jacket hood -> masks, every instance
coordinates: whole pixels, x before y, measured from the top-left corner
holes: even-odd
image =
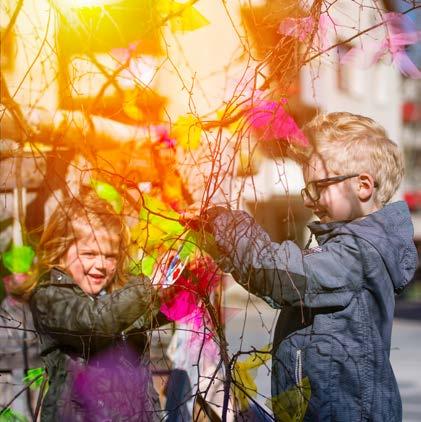
[[[414,232],[409,210],[405,201],[398,201],[385,206],[380,210],[366,216],[366,217],[348,222],[335,222],[327,223],[313,222],[308,226],[313,234],[315,234],[319,244],[323,244],[331,238],[338,235],[347,234],[359,237],[371,244],[378,252],[381,256],[389,273],[394,286],[395,292],[399,293],[411,281],[418,264],[418,254],[413,240]]]

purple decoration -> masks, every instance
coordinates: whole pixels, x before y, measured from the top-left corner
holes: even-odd
[[[68,397],[72,407],[78,407],[77,413],[83,415],[84,420],[128,420],[149,421],[154,419],[153,413],[159,408],[157,394],[153,389],[151,373],[143,358],[123,342],[97,355],[89,360],[88,364],[84,364],[79,361],[71,361],[68,368],[69,374],[73,379],[71,390]],[[63,400],[67,398],[62,396]]]

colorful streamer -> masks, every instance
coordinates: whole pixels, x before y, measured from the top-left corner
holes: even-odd
[[[257,133],[260,141],[266,141],[278,139],[285,139],[292,144],[295,144],[302,147],[306,147],[309,145],[309,141],[291,116],[284,110],[282,102],[278,102],[266,100],[259,100],[247,113],[247,118],[251,126]]]
[[[334,24],[331,17],[325,13],[320,15],[319,21],[310,16],[301,18],[287,18],[282,21],[279,26],[278,31],[280,34],[294,37],[303,42],[309,39],[309,37],[314,33],[320,44],[320,49],[325,50],[328,46],[329,29],[334,26]]]
[[[115,188],[109,184],[105,182],[94,180],[96,179],[91,179],[90,183],[92,187],[96,192],[99,198],[103,199],[109,203],[113,208],[116,213],[121,213],[123,206],[123,202],[121,196]]]
[[[208,25],[210,22],[192,5],[171,0],[158,0],[157,5],[157,9],[165,21],[168,19],[170,26],[171,32],[185,32],[194,31]]]
[[[190,114],[179,117],[173,126],[171,132],[171,136],[175,138],[181,147],[186,150],[194,150],[198,148],[200,144],[202,131],[199,120],[194,116]]]
[[[421,79],[421,72],[410,59],[406,53],[405,48],[409,45],[415,44],[421,40],[421,31],[415,30],[413,23],[408,17],[398,13],[387,13],[383,15],[387,34],[381,41],[369,40],[365,40],[362,47],[354,47],[343,56],[340,60],[342,64],[352,63],[363,68],[367,68],[380,61],[387,53],[391,53],[393,65],[405,76],[415,79]],[[409,27],[409,31],[404,30]]]
[[[292,422],[303,421],[311,395],[311,388],[309,379],[306,377],[302,379],[301,384],[293,387],[278,396],[274,397],[270,400],[266,400],[266,404],[273,409],[272,410],[277,420],[288,422]]]
[[[255,397],[257,393],[257,387],[251,372],[256,369],[270,359],[272,355],[268,352],[271,350],[271,345],[267,345],[259,352],[252,352],[247,359],[241,362],[237,360],[234,365],[232,374],[235,382],[233,388],[234,394],[240,404],[241,409],[244,410],[249,407],[249,397]]]
[[[42,384],[44,377],[46,373],[44,368],[40,367],[41,368],[34,368],[28,369],[28,370],[23,380],[25,384],[30,385],[30,388],[34,390],[39,389]]]
[[[4,265],[10,272],[18,274],[24,273],[28,273],[31,267],[35,254],[34,250],[29,246],[18,246],[14,245],[10,250],[3,253],[2,256]]]

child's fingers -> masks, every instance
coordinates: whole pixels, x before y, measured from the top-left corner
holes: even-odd
[[[200,217],[200,212],[198,212],[194,210],[185,210],[180,213],[181,219],[189,220],[190,219],[196,219]]]
[[[187,228],[197,231],[203,226],[203,221],[201,217],[199,215],[191,213],[187,211],[181,215],[181,216],[179,220],[180,224],[181,224]]]
[[[201,207],[201,203],[194,203],[187,208],[181,211],[180,214],[180,223],[184,225],[188,225],[188,222],[191,220],[198,219],[200,215],[202,210]]]

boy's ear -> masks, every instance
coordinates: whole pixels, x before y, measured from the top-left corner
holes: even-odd
[[[358,177],[358,195],[360,199],[360,200],[364,201],[368,200],[372,197],[374,190],[375,186],[375,182],[373,177],[370,174],[366,173],[360,173]]]

